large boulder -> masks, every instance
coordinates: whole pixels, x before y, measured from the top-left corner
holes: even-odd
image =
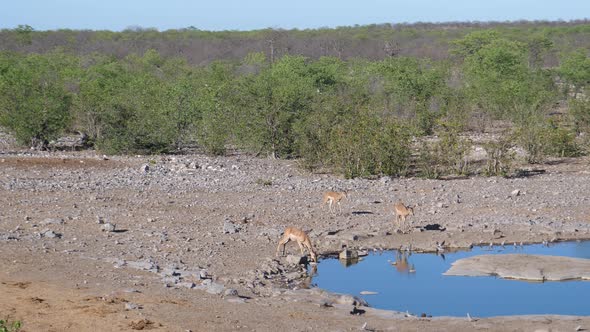
[[[558,256],[532,255],[522,254],[506,254],[502,255],[482,255],[461,259],[454,262],[449,270],[443,275],[469,276],[497,276],[502,278],[538,281],[555,281],[581,279],[582,280],[590,280],[590,259],[574,258]]]

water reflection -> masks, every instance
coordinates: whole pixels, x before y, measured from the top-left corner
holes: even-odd
[[[416,253],[409,250],[386,251],[381,254],[372,253],[361,261],[353,260],[323,259],[317,266],[317,272],[313,278],[313,283],[319,287],[333,292],[359,295],[361,291],[373,291],[379,293],[364,298],[374,307],[418,314],[464,316],[468,313],[478,317],[505,315],[546,314],[590,315],[590,307],[584,302],[586,297],[579,294],[590,294],[590,281],[577,281],[534,283],[488,277],[443,276],[453,262],[459,259],[481,254],[505,254],[518,253],[590,258],[590,241],[548,244],[522,245],[506,244],[502,246],[475,247],[470,251],[446,252],[435,254]]]
[[[339,258],[339,261],[343,267],[348,267],[355,264],[359,263],[359,258],[357,257],[353,257],[355,258]]]
[[[390,263],[394,266],[398,273],[403,274],[415,273],[416,272],[415,268],[413,264],[409,263],[409,257],[411,256],[411,252],[405,251],[397,251],[396,257],[396,261]]]
[[[355,250],[351,250],[345,249],[339,253],[339,260],[343,267],[348,267],[355,264],[356,264],[361,260],[357,251]]]

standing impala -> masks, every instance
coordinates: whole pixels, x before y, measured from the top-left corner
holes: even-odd
[[[285,255],[285,250],[286,244],[290,241],[296,241],[300,248],[302,256],[304,253],[304,247],[308,250],[311,256],[311,260],[314,262],[317,262],[317,256],[309,238],[307,234],[303,231],[297,228],[291,227],[287,227],[282,237],[279,242],[276,252],[276,256],[279,256],[279,252],[282,245],[283,246],[283,250],[282,254]]]
[[[407,207],[400,201],[394,204],[394,212],[396,216],[396,223],[398,224],[398,228],[401,228],[402,221],[405,225],[406,217],[409,215],[414,215],[414,211],[413,207]]]
[[[348,197],[348,191],[340,192],[329,191],[329,192],[324,192],[322,204],[324,207],[327,203],[328,204],[330,212],[335,212],[335,208],[333,208],[333,204],[337,204],[340,212],[341,212],[341,200]]]

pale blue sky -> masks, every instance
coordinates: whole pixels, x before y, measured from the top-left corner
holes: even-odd
[[[349,1],[345,0],[220,0],[206,1],[170,0],[162,1],[140,0],[4,0],[0,12],[0,28],[13,28],[20,24],[28,24],[37,30],[72,29],[113,30],[118,31],[131,26],[139,26],[161,30],[183,28],[191,26],[204,30],[248,30],[266,28],[310,28],[361,25],[380,23],[471,21],[542,20],[568,20],[590,18],[590,0],[384,0]]]

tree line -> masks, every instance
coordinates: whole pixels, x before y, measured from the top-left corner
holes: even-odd
[[[153,28],[131,27],[119,32],[63,29],[51,31],[37,31],[31,26],[21,25],[13,29],[0,29],[0,50],[28,53],[45,53],[60,48],[69,53],[80,55],[96,53],[115,56],[120,59],[131,54],[142,54],[151,49],[155,50],[164,57],[183,57],[192,65],[202,65],[218,60],[240,60],[253,52],[263,52],[270,58],[288,54],[299,55],[314,59],[324,56],[338,57],[343,60],[358,58],[380,60],[393,55],[445,60],[451,57],[450,50],[454,41],[463,38],[471,32],[494,29],[507,38],[527,43],[534,36],[546,38],[556,46],[542,58],[545,66],[556,66],[561,52],[568,52],[590,44],[590,24],[588,20],[576,21],[454,22],[436,24],[426,23],[400,24],[376,24],[360,26],[299,30],[265,29],[250,31],[204,31],[191,27],[161,31]],[[533,44],[528,45],[533,53],[538,45]]]
[[[530,162],[538,162],[548,155],[571,156],[585,152],[577,137],[590,129],[590,103],[588,99],[590,64],[587,46],[560,53],[559,66],[548,68],[543,64],[546,55],[556,51],[554,42],[546,36],[533,34],[526,40],[510,38],[496,29],[480,29],[450,43],[448,57],[443,59],[423,58],[392,53],[383,59],[355,58],[345,59],[335,56],[309,57],[289,54],[253,52],[237,60],[216,60],[203,65],[193,65],[184,57],[165,56],[153,49],[123,57],[98,53],[79,55],[60,48],[44,53],[0,51],[0,125],[9,129],[22,144],[46,147],[51,140],[68,131],[84,132],[92,146],[106,153],[167,153],[187,145],[195,145],[208,153],[221,155],[232,149],[279,158],[299,158],[308,169],[329,169],[349,177],[381,175],[402,175],[413,172],[429,177],[474,172],[466,157],[471,145],[463,133],[468,130],[485,131],[493,122],[509,123],[499,139],[487,144],[488,159],[482,170],[489,175],[509,174],[515,145],[525,149]],[[559,118],[551,115],[558,105],[567,105],[568,112]],[[440,139],[432,141],[424,138],[434,134]]]

